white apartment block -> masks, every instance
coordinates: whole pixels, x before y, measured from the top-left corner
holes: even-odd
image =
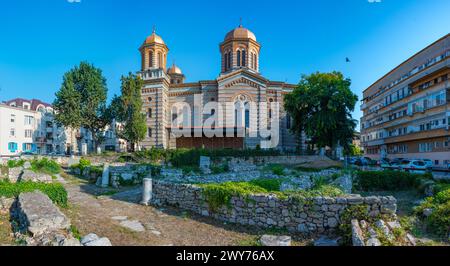
[[[84,145],[86,152],[94,152],[93,142],[91,133],[87,130],[82,128],[72,131],[63,127],[58,125],[54,120],[54,111],[51,105],[35,99],[31,100],[18,98],[0,103],[0,157],[12,157],[21,155],[23,153],[30,153],[42,155],[49,154],[54,154],[61,155],[74,153],[75,154],[81,154]],[[127,142],[117,137],[116,131],[120,125],[114,122],[112,126],[108,126],[102,134],[104,138],[102,143],[98,146],[103,150],[122,152],[127,150]]]
[[[29,100],[18,98],[0,104],[0,156],[5,157],[17,156],[25,152],[39,154],[57,153],[61,154],[65,153],[70,144],[69,133],[63,128],[54,123],[53,108],[48,104],[35,99]]]

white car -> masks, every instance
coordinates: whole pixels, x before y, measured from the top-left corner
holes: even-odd
[[[402,169],[404,171],[414,173],[424,173],[430,168],[426,165],[428,164],[422,160],[403,160],[400,164],[400,169]]]

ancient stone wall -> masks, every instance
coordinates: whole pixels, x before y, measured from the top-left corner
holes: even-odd
[[[191,185],[169,183],[157,180],[153,180],[152,189],[152,197],[151,202],[156,205],[168,205],[192,211],[205,216],[210,216],[218,220],[245,225],[249,225],[263,227],[283,228],[293,232],[317,232],[321,233],[339,226],[341,216],[345,209],[351,206],[362,205],[367,206],[369,215],[374,217],[380,214],[395,214],[397,207],[395,197],[362,197],[358,195],[350,195],[338,198],[320,197],[308,199],[297,199],[293,198],[281,199],[273,195],[254,195],[247,197],[233,197],[230,202],[229,206],[222,206],[218,210],[212,211],[205,199],[201,188]]]

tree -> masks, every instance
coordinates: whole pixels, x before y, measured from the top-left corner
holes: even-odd
[[[56,94],[56,98],[53,105],[55,112],[55,120],[60,124],[71,129],[71,139],[72,145],[71,152],[72,154],[74,150],[73,145],[75,142],[73,131],[81,126],[81,110],[80,106],[81,96],[75,89],[74,82],[71,75],[66,74],[63,79],[63,83],[60,90]]]
[[[121,96],[114,96],[114,97],[109,108],[109,113],[111,114],[111,118],[123,124],[123,131],[119,132],[118,133],[120,137],[126,139],[131,145],[133,151],[145,137],[147,131],[146,120],[146,116],[142,112],[143,103],[141,96],[142,80],[137,76],[129,72],[129,76],[122,76]]]
[[[82,61],[79,66],[75,67],[64,75],[64,81],[60,90],[56,95],[55,105],[58,114],[56,120],[65,126],[76,128],[81,126],[91,132],[95,149],[97,146],[99,133],[104,130],[109,121],[108,118],[106,105],[107,93],[106,79],[102,76],[102,71],[91,64]],[[65,108],[67,103],[71,108]],[[80,122],[74,122],[75,119]]]
[[[354,110],[358,98],[350,89],[351,82],[350,79],[345,79],[342,73],[338,72],[326,73],[320,73],[319,72],[309,75],[303,75],[301,80],[292,93],[285,96],[285,109],[290,114],[293,119],[292,131],[300,137],[303,131],[312,139],[312,142],[320,147],[333,147],[339,143],[343,146],[345,150],[349,150],[354,133],[357,121],[352,118],[351,114]]]

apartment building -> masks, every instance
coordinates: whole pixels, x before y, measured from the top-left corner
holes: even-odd
[[[388,158],[432,159],[436,167],[446,166],[450,161],[450,33],[416,54],[385,75],[364,91],[361,109],[363,113],[361,120],[361,140],[366,156],[373,159]]]
[[[0,104],[0,156],[5,157],[16,156],[24,152],[39,154],[60,153],[65,153],[70,144],[69,132],[63,128],[54,123],[53,108],[48,104],[35,99],[31,100],[17,98]]]

